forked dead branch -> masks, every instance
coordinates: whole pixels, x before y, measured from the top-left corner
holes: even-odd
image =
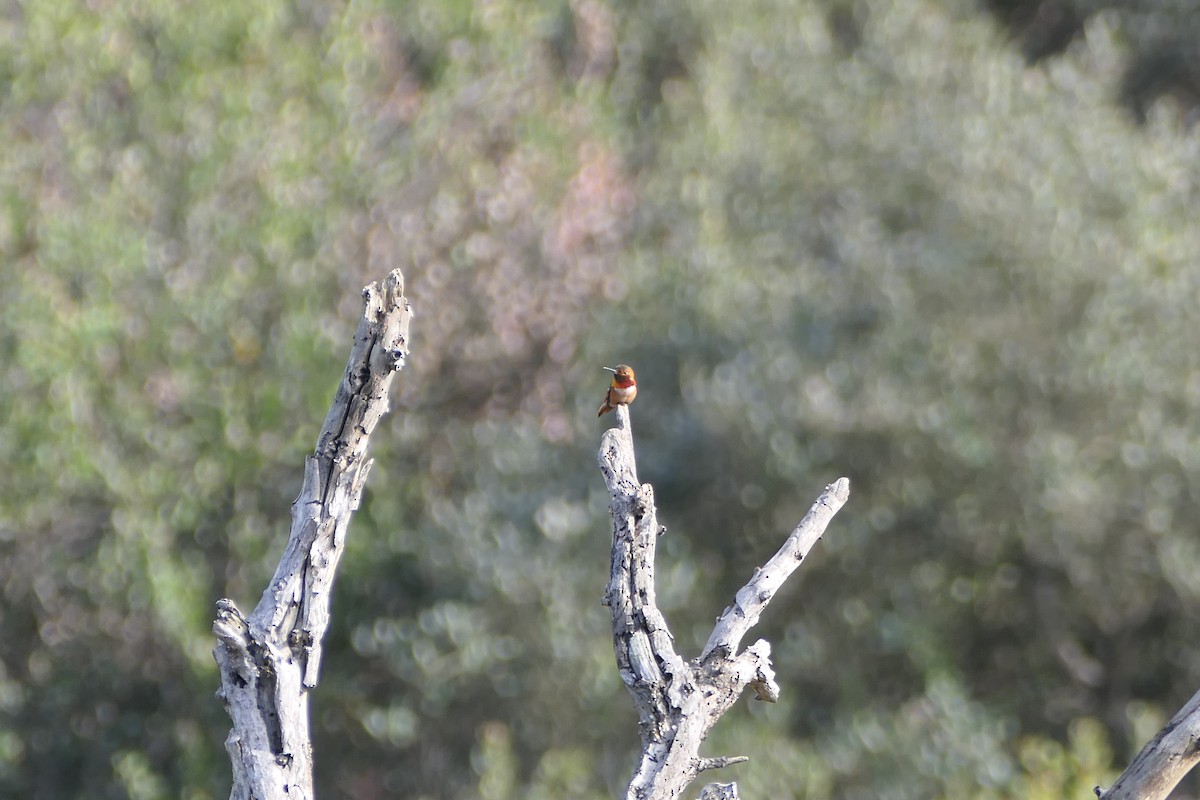
[[[849,480],[843,477],[829,485],[777,553],[738,592],[732,605],[722,614],[700,656],[687,662],[674,649],[674,642],[655,600],[654,559],[659,528],[651,485],[638,482],[628,406],[616,405],[617,426],[604,433],[598,460],[610,494],[613,537],[610,580],[605,600],[611,610],[615,653],[619,671],[638,708],[642,747],[640,762],[626,791],[625,800],[675,800],[701,772],[748,760],[742,756],[700,758],[699,749],[710,730],[749,685],[758,699],[773,702],[780,696],[770,661],[770,644],[760,639],[739,653],[737,646],[784,582],[799,565],[849,496]],[[736,784],[710,784],[701,796],[737,798]]]
[[[329,621],[330,592],[351,515],[358,507],[372,462],[365,457],[370,435],[389,407],[388,394],[393,377],[404,366],[408,353],[409,324],[412,316],[399,270],[392,271],[381,285],[373,282],[363,290],[364,306],[346,369],[319,436],[315,452],[306,458],[303,486],[293,505],[290,535],[281,560],[255,611],[246,618],[229,599],[219,600],[214,632],[219,642],[214,652],[222,681],[218,693],[234,724],[226,741],[233,772],[231,800],[298,800],[313,797],[308,695],[318,682],[323,640]]]

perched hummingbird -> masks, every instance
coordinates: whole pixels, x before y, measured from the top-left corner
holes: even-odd
[[[605,413],[612,410],[618,405],[623,404],[627,405],[633,402],[637,393],[637,387],[634,370],[627,365],[619,364],[615,368],[607,367],[602,368],[614,373],[613,377],[597,416],[601,416]]]

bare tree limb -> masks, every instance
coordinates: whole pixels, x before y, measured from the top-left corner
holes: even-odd
[[[603,434],[598,460],[610,494],[613,537],[610,580],[604,602],[610,606],[617,667],[637,706],[642,744],[641,760],[625,793],[626,800],[673,800],[681,796],[700,771],[740,762],[745,757],[701,759],[698,749],[712,727],[749,685],[759,699],[774,702],[780,696],[770,661],[770,645],[761,639],[737,654],[737,645],[849,497],[849,481],[843,478],[828,487],[779,552],[737,594],[736,602],[722,615],[700,658],[685,662],[675,651],[673,639],[655,600],[654,559],[657,538],[662,530],[657,521],[652,486],[638,483],[628,406],[616,406],[616,426]],[[707,787],[702,797],[737,797],[735,783]]]
[[[761,614],[780,587],[798,566],[821,536],[836,512],[844,505],[849,495],[849,480],[843,477],[826,488],[809,512],[797,526],[780,549],[750,580],[736,595],[734,604],[726,609],[719,619],[701,654],[702,659],[719,646],[733,654],[746,632],[757,623]]]
[[[1103,800],[1161,800],[1168,797],[1174,788],[1200,759],[1200,692],[1197,692],[1150,742],[1146,744],[1126,770],[1108,790],[1103,792],[1097,786],[1095,794]]]
[[[302,800],[312,797],[312,758],[307,695],[318,683],[323,638],[328,627],[331,588],[350,518],[358,506],[372,461],[365,458],[369,437],[388,408],[389,384],[407,360],[411,309],[403,293],[403,276],[396,269],[380,284],[372,283],[364,289],[364,308],[345,372],[319,437],[315,452],[306,458],[302,490],[293,504],[290,535],[281,560],[255,611],[247,619],[228,598],[218,601],[214,632],[219,642],[214,651],[222,682],[218,694],[234,722],[226,743],[233,769],[232,800]]]

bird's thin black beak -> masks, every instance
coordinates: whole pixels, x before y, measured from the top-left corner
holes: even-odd
[[[615,374],[616,373],[616,369],[614,368],[605,366],[601,368],[604,369],[614,373]]]

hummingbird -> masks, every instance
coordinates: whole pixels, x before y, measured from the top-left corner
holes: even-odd
[[[628,405],[635,399],[637,392],[637,387],[634,370],[627,365],[619,364],[615,367],[602,367],[614,373],[612,380],[597,415],[598,417],[622,404]]]

